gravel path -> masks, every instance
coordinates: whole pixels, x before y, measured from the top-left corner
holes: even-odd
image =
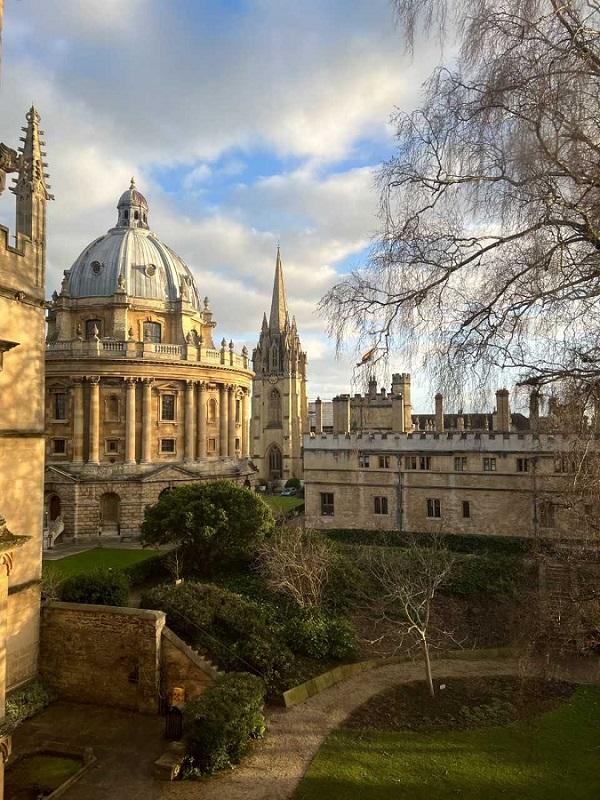
[[[284,800],[290,797],[328,734],[340,725],[352,710],[373,696],[397,684],[422,679],[423,668],[420,664],[404,663],[384,666],[357,675],[288,710],[275,710],[268,715],[268,735],[236,770],[216,776],[205,782],[184,782],[169,784],[165,789],[162,800]],[[513,674],[517,672],[517,662],[512,660],[484,660],[476,661],[454,660],[441,660],[434,663],[435,675],[447,677],[479,676]]]

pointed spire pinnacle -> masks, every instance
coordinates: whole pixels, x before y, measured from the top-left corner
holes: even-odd
[[[21,155],[21,166],[16,184],[13,190],[16,194],[20,195],[26,192],[31,192],[42,196],[46,200],[54,199],[49,192],[50,187],[46,182],[48,175],[44,170],[47,166],[44,160],[45,154],[42,149],[45,145],[41,138],[43,134],[39,127],[40,116],[33,104],[26,116],[27,125],[21,128],[25,135],[20,140],[23,145],[19,148]]]
[[[289,318],[288,314],[283,277],[282,263],[279,244],[277,250],[275,274],[269,325],[272,332],[282,332],[284,329]]]
[[[262,325],[262,330],[264,331],[268,330],[268,322],[266,314],[264,311]]]

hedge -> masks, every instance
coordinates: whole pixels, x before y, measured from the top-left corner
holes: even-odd
[[[127,606],[129,594],[129,580],[123,571],[102,569],[97,569],[92,572],[74,575],[63,581],[59,588],[60,599],[65,602],[117,606]]]
[[[331,540],[342,544],[365,546],[406,547],[409,542],[417,540],[424,545],[431,544],[434,539],[441,540],[446,547],[453,552],[474,554],[483,552],[511,554],[525,554],[531,552],[532,548],[540,545],[539,541],[528,538],[515,536],[509,537],[478,534],[469,535],[455,534],[438,535],[429,533],[417,533],[413,534],[397,531],[377,531],[354,529],[331,529],[322,532]]]
[[[169,573],[168,565],[169,559],[173,557],[175,550],[170,550],[132,564],[120,570],[120,572],[128,577],[131,586],[139,586],[149,581],[168,577]]]
[[[213,685],[207,688],[201,696],[189,702],[184,709],[183,724],[183,737],[192,770],[206,774],[210,774],[233,766],[238,763],[252,741],[261,738],[265,731],[264,707],[265,686],[261,679],[248,673],[232,672],[222,677]]]

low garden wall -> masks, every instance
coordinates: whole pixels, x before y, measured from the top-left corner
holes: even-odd
[[[165,612],[132,608],[58,602],[46,603],[42,611],[40,643],[40,674],[43,682],[63,699],[75,702],[96,704],[148,713],[159,713],[160,698],[176,686],[185,688],[187,699],[197,696],[215,680],[217,673],[212,665],[192,650],[165,626]]]

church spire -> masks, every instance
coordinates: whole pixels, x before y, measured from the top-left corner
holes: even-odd
[[[269,325],[271,332],[278,333],[282,332],[285,328],[288,317],[287,305],[284,286],[282,264],[279,244],[277,250],[275,274]]]

